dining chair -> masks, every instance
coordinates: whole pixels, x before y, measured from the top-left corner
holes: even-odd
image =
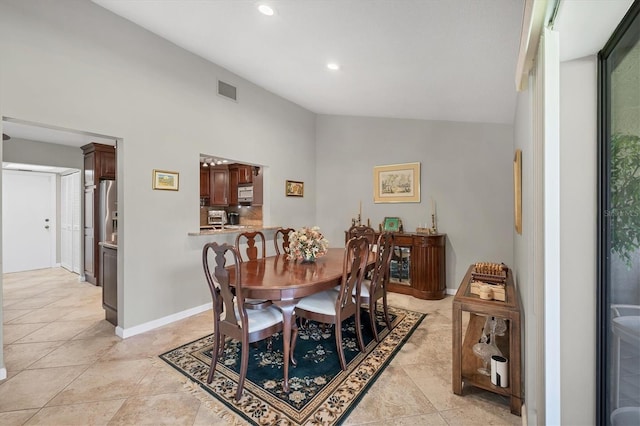
[[[274,232],[274,240],[275,250],[277,255],[284,254],[288,254],[290,249],[289,248],[289,237],[290,233],[295,232],[295,229],[291,228],[280,228]]]
[[[247,244],[247,248],[245,249],[245,253],[248,260],[253,260],[266,257],[266,240],[264,234],[259,231],[246,231],[237,235],[235,242],[235,247],[239,254],[242,252],[240,246],[243,242]],[[260,251],[256,245],[256,242],[260,242]],[[240,259],[241,263],[244,260],[241,254]]]
[[[242,262],[244,261],[241,254],[241,244],[246,242],[247,246],[245,252],[248,261],[266,257],[266,240],[264,234],[259,231],[246,231],[237,235],[235,242],[235,247],[239,255],[239,261]],[[271,305],[271,301],[263,299],[246,299],[245,301],[248,309],[261,309],[264,307]],[[255,246],[257,241],[261,245]],[[258,249],[259,246],[261,250]]]
[[[370,279],[363,278],[359,298],[360,306],[364,305],[369,307],[370,325],[376,341],[379,342],[379,338],[376,325],[377,315],[377,301],[382,299],[383,311],[383,316],[388,329],[391,330],[391,324],[388,312],[387,297],[387,285],[389,281],[391,259],[394,245],[394,235],[389,232],[385,232],[378,235],[376,257]],[[355,288],[351,293],[355,296],[357,292]]]
[[[354,237],[362,236],[366,237],[369,243],[369,247],[371,251],[377,251],[376,240],[376,234],[374,229],[368,226],[364,225],[352,225],[347,232],[347,239],[350,239]],[[371,272],[367,271],[365,278],[371,278]]]
[[[363,225],[352,225],[347,232],[348,236],[347,239],[351,239],[352,237],[365,236],[369,242],[370,246],[375,244],[376,240],[375,234],[375,230],[369,226]]]
[[[367,238],[363,236],[353,238],[348,241],[345,249],[341,282],[339,290],[331,289],[302,298],[295,307],[296,316],[302,318],[335,325],[336,346],[342,370],[346,370],[346,361],[342,344],[342,338],[341,325],[344,320],[355,315],[357,340],[360,351],[364,353],[364,343],[362,337],[358,298],[360,294],[360,286],[367,266],[369,253],[369,244]],[[356,288],[356,297],[352,294]]]
[[[240,372],[235,400],[240,401],[248,368],[249,348],[248,344],[262,340],[284,330],[282,314],[274,305],[258,310],[246,309],[243,291],[240,264],[240,257],[236,248],[228,244],[220,244],[213,242],[204,245],[202,255],[203,268],[213,301],[214,341],[209,374],[207,380],[208,385],[212,382],[217,361],[223,352],[226,336],[239,341],[242,343]],[[297,335],[297,327],[294,320],[292,328],[292,339],[294,342]],[[233,268],[235,275],[235,283],[230,282],[229,268]],[[231,264],[227,265],[227,257],[230,253]],[[210,266],[214,266],[213,273]],[[291,358],[293,362],[293,352]]]

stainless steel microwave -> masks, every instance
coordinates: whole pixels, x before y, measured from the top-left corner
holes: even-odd
[[[244,186],[239,186],[238,189],[238,202],[241,203],[249,203],[253,202],[253,186],[251,185],[246,185]]]

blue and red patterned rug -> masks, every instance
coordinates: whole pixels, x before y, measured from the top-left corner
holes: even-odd
[[[266,341],[250,346],[249,366],[242,399],[236,403],[234,398],[238,379],[241,348],[240,342],[228,339],[225,345],[224,356],[218,362],[213,381],[209,386],[206,382],[211,358],[212,334],[204,337],[163,354],[159,357],[176,369],[218,402],[207,404],[220,414],[224,414],[223,406],[251,424],[259,425],[288,424],[292,425],[311,424],[333,425],[342,423],[376,379],[407,340],[426,315],[402,309],[390,307],[392,329],[388,330],[380,314],[376,320],[381,341],[377,344],[370,329],[368,311],[362,310],[363,336],[366,350],[362,354],[357,347],[354,318],[344,321],[342,325],[347,371],[341,370],[335,343],[334,326],[322,326],[312,321],[300,328],[295,350],[297,365],[289,368],[290,391],[286,393],[282,391],[283,371],[283,358],[281,335],[274,336],[271,350],[267,349]]]

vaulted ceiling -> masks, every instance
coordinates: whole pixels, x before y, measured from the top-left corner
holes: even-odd
[[[515,73],[525,0],[263,0],[147,0],[143,1],[91,0],[97,4],[177,45],[219,65],[252,82],[315,113],[512,124],[516,100]],[[559,31],[561,61],[595,54],[602,48],[633,0],[561,0],[553,28]],[[4,122],[4,131],[14,137],[79,146],[85,142],[82,132],[60,137],[63,129],[35,128],[29,124]],[[275,12],[272,17],[261,14],[257,7],[262,3],[272,6]],[[329,62],[336,62],[341,67],[335,71],[327,68]]]

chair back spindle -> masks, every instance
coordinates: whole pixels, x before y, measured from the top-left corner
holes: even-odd
[[[254,260],[260,258],[264,258],[266,255],[266,246],[265,237],[263,233],[259,231],[252,231],[250,232],[244,232],[237,235],[235,243],[235,247],[238,252],[240,261],[244,261],[242,255],[240,255],[241,251],[240,247],[243,242],[247,244],[247,247],[245,253],[248,260]],[[259,243],[260,251],[256,245],[257,241]]]
[[[274,235],[274,240],[275,250],[277,255],[284,254],[288,254],[290,250],[289,247],[289,237],[291,233],[296,231],[292,228],[279,228]]]

